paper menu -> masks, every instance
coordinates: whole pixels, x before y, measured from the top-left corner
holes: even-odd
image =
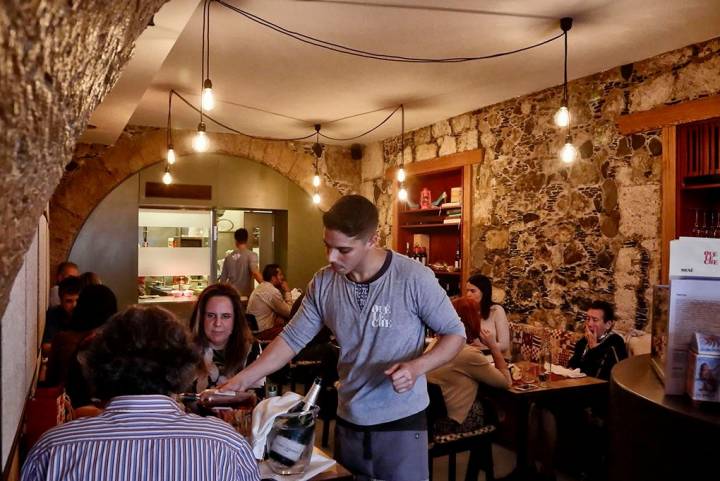
[[[684,394],[685,388],[687,362],[689,347],[695,332],[702,332],[712,334],[720,334],[720,280],[716,279],[688,278],[671,279],[668,337],[665,371],[665,394]]]

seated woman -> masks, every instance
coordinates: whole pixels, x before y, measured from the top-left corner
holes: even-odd
[[[466,297],[454,300],[453,304],[468,333],[468,340],[472,339],[450,363],[428,373],[427,378],[429,382],[440,386],[446,406],[448,417],[463,430],[471,430],[482,426],[484,422],[481,405],[475,402],[481,384],[504,389],[509,388],[512,382],[507,364],[493,335],[481,327],[480,310],[474,300]],[[495,364],[491,364],[481,349],[488,348]],[[431,343],[429,350],[435,345]]]
[[[190,327],[195,337],[195,342],[199,347],[203,356],[194,385],[195,393],[219,385],[240,371],[260,354],[259,344],[254,342],[237,289],[228,284],[215,284],[209,286],[200,294],[190,323]]]
[[[479,305],[478,311],[480,316],[482,329],[487,330],[495,340],[501,352],[508,353],[510,346],[510,337],[509,324],[503,307],[492,302],[492,284],[489,278],[480,274],[471,275],[466,284],[466,296],[474,301]],[[489,346],[483,343],[479,347],[489,354]]]

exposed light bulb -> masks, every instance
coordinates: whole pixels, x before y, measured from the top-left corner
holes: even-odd
[[[319,175],[317,174],[316,173],[313,177],[312,183],[314,187],[319,187],[321,183],[321,179]]]
[[[167,156],[166,156],[168,165],[171,165],[175,164],[176,160],[176,156],[173,148],[171,144],[168,148],[167,152]]]
[[[567,127],[570,123],[570,113],[567,107],[563,104],[554,115],[554,120],[555,124],[559,127]]]
[[[572,145],[571,139],[567,138],[564,146],[560,149],[559,156],[562,162],[569,164],[575,161],[577,154],[577,150],[573,144]]]
[[[198,126],[198,129],[196,135],[193,139],[192,143],[193,149],[197,152],[204,152],[208,149],[209,145],[209,141],[206,134],[206,129],[205,125],[202,121]]]
[[[201,98],[201,101],[203,110],[208,111],[212,110],[215,105],[214,97],[212,89],[212,83],[209,78],[204,80],[203,87]]]
[[[163,183],[167,185],[171,184],[173,179],[171,174],[170,174],[169,170],[166,170],[162,178]]]
[[[406,174],[404,168],[400,167],[397,171],[396,177],[398,182],[404,182],[406,178]]]
[[[398,199],[403,202],[407,200],[408,196],[407,190],[403,187],[402,186],[398,192]]]
[[[318,204],[320,203],[321,199],[320,194],[316,192],[316,193],[313,194],[312,199],[313,203],[317,205]]]

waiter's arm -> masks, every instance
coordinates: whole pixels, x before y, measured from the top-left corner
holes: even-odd
[[[455,358],[462,348],[465,343],[464,336],[448,334],[441,337],[434,347],[434,348],[413,360],[395,364],[384,373],[392,379],[394,389],[399,393],[405,392],[413,387],[418,377],[443,365]]]
[[[226,390],[244,391],[255,385],[259,379],[272,373],[278,370],[287,364],[296,355],[287,343],[282,337],[278,336],[272,341],[257,360],[231,378],[219,388]]]

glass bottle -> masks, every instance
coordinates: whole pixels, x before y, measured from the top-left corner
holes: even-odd
[[[278,474],[297,474],[302,473],[309,462],[313,447],[315,427],[315,420],[319,411],[317,400],[320,392],[322,379],[318,377],[305,397],[286,412],[277,416],[274,421],[272,429],[268,436],[267,443],[268,462],[271,469]]]

